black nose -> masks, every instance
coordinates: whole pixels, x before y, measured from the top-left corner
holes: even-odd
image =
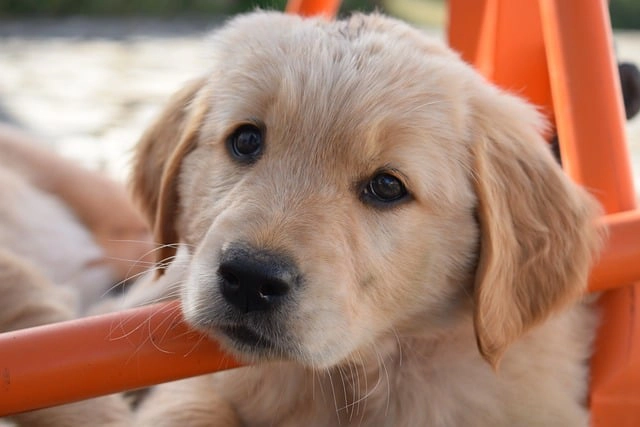
[[[280,303],[287,295],[298,280],[299,274],[293,262],[285,255],[263,250],[235,246],[228,249],[223,252],[218,270],[219,281],[222,294],[229,303],[245,313],[257,311],[265,311],[271,309]]]

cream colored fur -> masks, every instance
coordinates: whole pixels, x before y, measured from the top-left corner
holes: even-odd
[[[13,253],[33,262],[41,273],[52,282],[68,289],[69,297],[76,299],[73,305],[73,313],[78,316],[86,307],[100,299],[116,280],[116,275],[104,262],[104,253],[94,240],[90,233],[76,218],[69,208],[55,196],[42,191],[31,185],[21,176],[7,169],[0,169],[0,192],[3,202],[0,208],[0,245]]]

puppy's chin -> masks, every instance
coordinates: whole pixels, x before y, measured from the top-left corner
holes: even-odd
[[[215,326],[209,324],[206,328],[187,319],[187,322],[197,329],[205,333],[220,344],[222,348],[241,362],[252,364],[279,361],[291,362],[312,368],[328,368],[340,362],[341,358],[333,354],[324,353],[320,354],[309,351],[294,339],[286,338],[284,334],[269,334],[261,332],[254,328],[241,324],[231,324]]]
[[[195,305],[183,293],[182,304],[182,309],[185,320],[190,326],[206,334],[211,338],[219,342],[223,349],[230,353],[240,361],[248,363],[253,363],[269,361],[299,361],[305,359],[294,340],[290,339],[279,327],[267,327],[266,322],[262,322],[258,319],[243,319],[228,315],[224,309],[216,308],[216,303],[200,301]]]
[[[252,363],[271,361],[294,361],[299,362],[304,359],[301,353],[295,344],[286,339],[271,337],[245,325],[227,325],[216,327],[210,330],[209,334],[219,342],[228,351],[240,360]]]
[[[300,339],[288,333],[286,328],[274,326],[270,327],[256,319],[256,321],[226,318],[213,308],[198,310],[193,307],[186,306],[183,298],[183,311],[186,322],[196,329],[206,334],[220,344],[223,349],[242,362],[251,364],[278,361],[292,362],[315,369],[322,369],[334,366],[344,361],[349,355],[347,347],[344,340],[332,340],[344,343],[340,346],[319,345],[316,339],[312,345],[307,345]],[[198,304],[199,308],[204,308],[205,304]]]

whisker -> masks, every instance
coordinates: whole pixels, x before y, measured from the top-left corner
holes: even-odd
[[[342,384],[343,392],[343,396],[346,397],[347,395],[347,388],[345,380],[345,375],[346,377],[343,366],[338,366],[337,368]],[[341,410],[345,410],[346,406],[346,405],[341,408]]]
[[[374,346],[374,351],[379,361],[379,366],[381,365],[383,369],[384,372],[387,385],[386,389],[387,391],[386,395],[386,399],[385,416],[387,416],[389,411],[390,403],[390,387],[389,372],[388,372],[384,358],[378,351]]]
[[[355,401],[350,403],[351,406],[359,405],[360,403],[364,403],[366,406],[366,400],[375,392],[382,382],[382,376],[380,375],[380,371],[381,365],[385,365],[378,351],[377,351],[373,345],[372,347],[378,363],[378,379],[375,385],[370,389],[368,389],[368,377],[366,374],[366,365],[362,361],[363,372],[365,375],[365,385],[366,393]],[[387,376],[387,382],[389,382],[388,375]],[[384,369],[386,370],[386,366]]]
[[[172,353],[161,348],[153,338],[154,334],[160,329],[168,322],[171,323],[181,316],[179,307],[172,307],[169,315],[164,317],[162,321],[158,324],[154,330],[151,329],[151,318],[156,314],[162,313],[165,308],[161,306],[157,311],[157,312],[151,315],[147,320],[140,325],[142,328],[146,322],[148,332],[147,337],[140,345],[136,351],[131,355],[130,360],[147,342],[151,342],[156,349],[161,352],[166,354],[170,354]]]
[[[365,385],[361,384],[360,375],[360,371],[357,365],[354,365],[355,367],[358,380],[357,396],[360,397],[362,394],[362,389],[367,390],[368,388],[368,376],[366,370],[366,368],[362,354],[359,350],[357,356],[359,360],[359,366],[361,367],[364,379],[364,384]],[[365,399],[357,403],[357,410],[360,415],[360,425],[363,422],[365,414],[366,406],[368,401],[365,397]]]
[[[394,326],[391,330],[392,334],[393,333],[396,340],[396,344],[398,349],[398,366],[401,367],[403,363],[403,345],[402,345],[400,337],[395,327]]]
[[[325,371],[328,377],[330,384],[333,401],[336,415],[338,422],[339,426],[341,424],[340,420],[341,422],[339,411],[340,411],[338,406],[337,397],[335,392],[335,388],[330,370],[326,369]]]

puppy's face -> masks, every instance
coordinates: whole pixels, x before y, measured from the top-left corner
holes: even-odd
[[[213,70],[181,94],[143,140],[134,181],[138,194],[144,197],[160,238],[169,244],[179,239],[191,247],[191,264],[182,289],[183,310],[188,321],[216,337],[231,350],[248,360],[284,358],[315,366],[328,366],[340,362],[385,334],[430,334],[446,328],[452,321],[474,313],[480,349],[489,360],[497,358],[507,344],[555,307],[582,291],[595,233],[580,239],[593,213],[588,199],[559,172],[536,134],[536,115],[521,102],[491,88],[447,50],[400,23],[378,16],[357,16],[346,22],[329,23],[273,14],[256,14],[235,20],[217,34],[213,41]],[[580,221],[567,239],[581,265],[568,274],[560,264],[543,278],[531,277],[539,265],[526,259],[548,253],[553,230],[543,229],[551,214],[545,203],[568,197],[559,207]],[[542,280],[558,280],[560,288],[529,297]],[[505,267],[493,260],[506,250]],[[530,197],[520,191],[544,193]],[[517,194],[527,201],[508,200]],[[555,194],[543,194],[552,186]]]

